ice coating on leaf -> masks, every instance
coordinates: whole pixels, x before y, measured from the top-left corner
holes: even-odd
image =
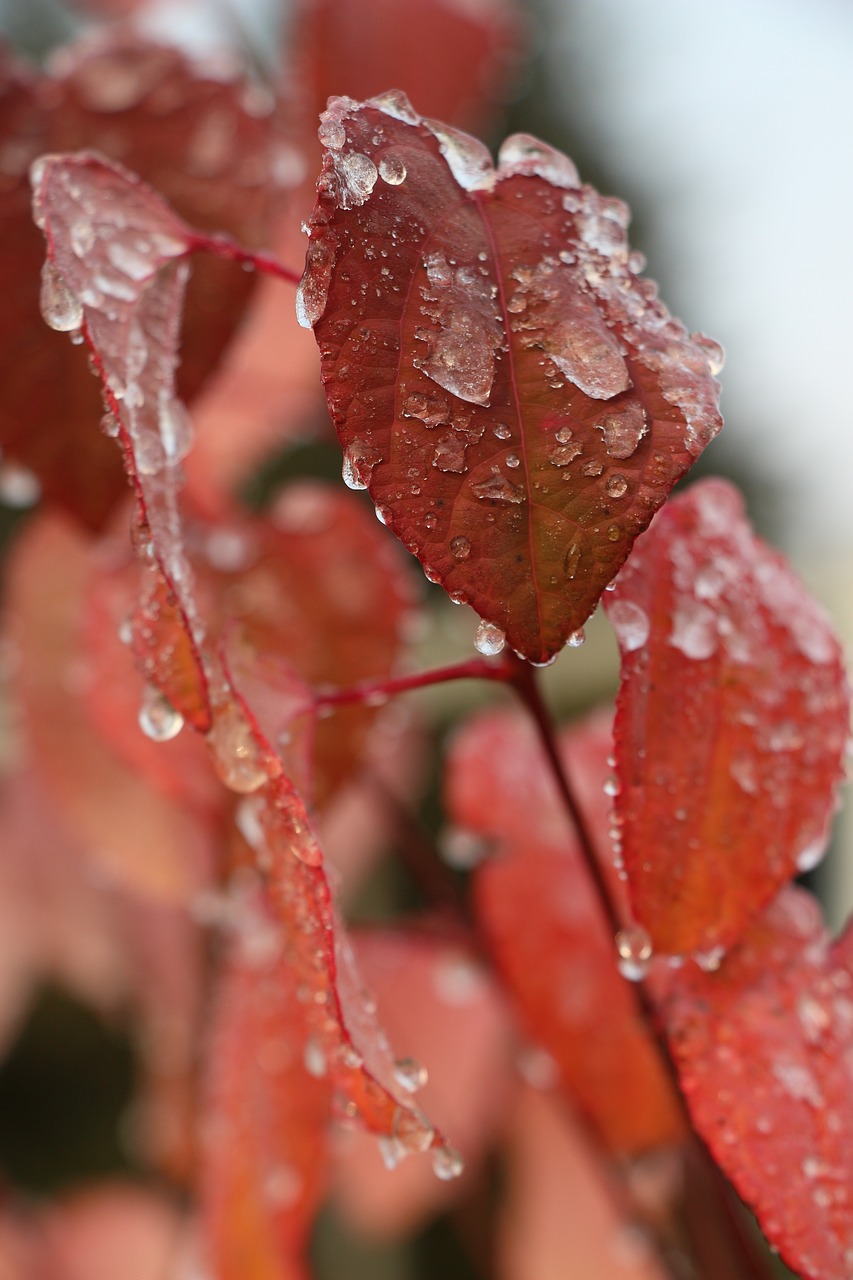
[[[303,321],[313,323],[329,409],[344,449],[372,447],[378,458],[364,479],[378,511],[433,579],[506,634],[508,645],[534,662],[548,662],[579,629],[665,497],[721,426],[707,345],[693,340],[659,301],[652,283],[638,278],[638,261],[627,248],[627,206],[580,184],[570,160],[525,134],[508,139],[496,169],[481,144],[416,115],[408,101],[395,92],[366,102],[333,99],[323,131],[335,126],[318,186],[300,307]],[[368,157],[380,177],[358,205],[341,169],[348,156]],[[389,159],[405,167],[405,179],[395,185],[380,176]]]
[[[839,643],[825,615],[781,556],[753,536],[738,492],[725,482],[707,479],[669,503],[640,541],[603,605],[615,628],[622,655],[622,679],[615,733],[620,790],[615,802],[623,827],[624,859],[636,919],[649,931],[656,951],[672,954],[706,953],[731,945],[780,888],[826,847],[847,734],[849,698]]]
[[[853,1218],[848,1194],[853,1183],[853,1108],[853,969],[849,945],[850,931],[834,946],[825,932],[817,902],[799,888],[785,888],[763,917],[759,917],[714,973],[686,965],[673,976],[662,1010],[681,1084],[697,1130],[744,1201],[755,1214],[769,1242],[796,1273],[812,1280],[845,1280],[853,1260]]]

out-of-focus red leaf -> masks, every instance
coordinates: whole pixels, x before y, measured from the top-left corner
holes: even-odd
[[[532,726],[519,715],[496,711],[470,721],[453,743],[445,777],[448,805],[453,823],[494,843],[494,855],[475,871],[474,898],[480,922],[527,1029],[556,1061],[564,1088],[614,1150],[633,1153],[677,1138],[682,1130],[672,1089],[631,987],[617,970],[615,944]]]
[[[35,1221],[32,1233],[35,1266],[33,1272],[19,1279],[24,1280],[111,1280],[120,1275],[123,1280],[161,1280],[172,1272],[186,1227],[177,1208],[164,1197],[140,1186],[115,1183],[100,1185],[78,1192],[44,1211]]]
[[[404,6],[396,0],[301,0],[295,23],[295,57],[297,78],[306,98],[306,112],[314,122],[331,96],[345,94],[357,100],[382,92],[391,82],[399,86],[425,113],[466,128],[487,128],[506,96],[508,80],[523,49],[523,30],[520,12],[510,0],[488,0],[481,4],[464,6],[441,0],[424,0],[415,6]]]
[[[69,831],[82,847],[91,866],[110,880],[163,899],[184,900],[205,880],[210,860],[210,834],[198,820],[164,795],[152,791],[143,780],[117,758],[89,723],[85,707],[87,682],[95,677],[83,662],[81,638],[85,593],[92,567],[90,543],[65,517],[45,514],[32,522],[14,546],[7,567],[7,635],[20,659],[12,684],[21,702],[31,759]]]
[[[690,965],[674,974],[663,1012],[682,1085],[695,1126],[742,1197],[754,1211],[766,1236],[796,1273],[810,1280],[846,1280],[853,1266],[853,1107],[853,970],[849,932],[835,947],[826,935],[817,904],[805,891],[786,887],[765,915],[756,920],[716,972],[705,973]]]
[[[337,98],[324,115],[319,135],[327,148],[297,311],[317,336],[328,403],[345,451],[345,476],[354,487],[367,487],[384,520],[454,598],[466,600],[531,661],[546,662],[583,623],[656,509],[720,426],[706,340],[692,340],[656,298],[651,282],[641,280],[625,239],[626,207],[581,185],[571,160],[524,134],[507,139],[496,171],[485,147],[466,135],[417,116],[403,96],[390,93],[365,104]]]
[[[110,33],[64,49],[46,76],[30,72],[3,55],[0,61],[0,130],[5,158],[0,183],[0,262],[6,293],[0,336],[0,373],[5,391],[0,413],[0,441],[5,453],[35,471],[46,495],[93,528],[101,525],[125,487],[118,455],[93,427],[101,415],[99,396],[86,367],[85,352],[47,331],[38,312],[39,276],[44,246],[31,218],[27,167],[39,154],[88,146],[120,160],[149,179],[195,227],[229,231],[251,246],[265,241],[282,196],[277,184],[276,117],[253,107],[245,83],[193,68],[179,53],[147,43],[125,33]],[[207,256],[196,265],[190,287],[179,387],[181,396],[191,397],[218,362],[240,318],[255,282],[236,265]],[[88,254],[88,232],[81,219],[76,243],[82,256]]]
[[[507,1176],[506,1199],[500,1222],[497,1280],[564,1280],[568,1274],[575,1280],[663,1280],[667,1274],[646,1237],[622,1212],[606,1173],[581,1131],[553,1100],[528,1089],[523,1093],[510,1125],[506,1165]]]
[[[665,508],[620,575],[615,592],[605,597],[605,609],[616,630],[622,655],[622,682],[614,727],[621,792],[615,804],[623,825],[624,858],[635,916],[650,935],[656,950],[666,953],[708,952],[731,945],[786,881],[817,863],[825,847],[848,732],[849,700],[840,646],[825,615],[780,556],[756,538],[746,520],[740,495],[724,481],[712,480],[700,483]]]
[[[206,1250],[218,1280],[285,1280],[306,1275],[303,1256],[308,1234],[326,1181],[327,1149],[326,1130],[330,1104],[329,1082],[309,1073],[305,1060],[310,1031],[304,1004],[297,995],[297,977],[281,956],[273,923],[257,915],[255,935],[234,948],[219,981],[210,1047],[205,1108],[201,1184],[203,1226]]]
[[[452,1139],[465,1161],[466,1173],[475,1171],[507,1109],[512,1067],[509,1029],[502,998],[485,972],[464,951],[428,935],[370,932],[360,933],[354,940],[360,969],[378,1003],[380,1015],[397,1048],[406,1054],[399,1067],[415,1088],[420,1084],[422,1068],[427,1081],[419,1091],[420,1101]],[[436,1179],[425,1165],[412,1161],[392,1170],[384,1167],[374,1146],[361,1134],[343,1134],[338,1145],[336,1187],[341,1210],[360,1232],[384,1236],[408,1234],[457,1194],[456,1189]]]
[[[240,795],[253,795],[250,840],[281,931],[284,950],[304,997],[316,1044],[314,1059],[329,1073],[344,1107],[375,1133],[394,1137],[404,1152],[435,1149],[435,1160],[441,1161],[446,1144],[396,1079],[393,1054],[365,997],[344,931],[335,911],[321,851],[303,801],[287,775],[275,747],[293,709],[287,688],[261,678],[266,665],[282,667],[275,654],[257,653],[254,664],[226,632],[220,642],[211,644],[196,594],[179,504],[180,460],[189,445],[188,424],[173,395],[181,264],[174,261],[186,247],[173,215],[158,197],[127,172],[85,156],[45,159],[36,178],[35,208],[45,228],[50,262],[60,276],[70,307],[81,312],[82,330],[102,375],[137,498],[136,548],[144,567],[142,604],[133,621],[136,648],[148,662],[145,674],[194,727],[206,733],[214,768],[226,788]],[[72,251],[72,233],[81,215],[91,217],[96,236],[89,258],[90,269],[115,271],[115,250],[144,229],[147,246],[146,271],[122,276],[123,297],[116,302],[89,294],[90,278]],[[177,684],[162,654],[183,643],[193,658],[189,694],[183,667]],[[109,219],[96,216],[108,191]]]

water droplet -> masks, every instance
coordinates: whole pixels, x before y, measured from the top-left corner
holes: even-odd
[[[478,652],[485,656],[493,656],[498,654],[503,650],[505,643],[505,632],[498,626],[485,620],[480,620],[474,639],[474,645]]]
[[[511,430],[508,425],[500,423],[493,426],[493,433],[498,440],[508,440],[511,436]]]
[[[489,855],[492,848],[491,842],[474,832],[451,826],[443,831],[439,839],[439,850],[442,860],[448,865],[457,870],[469,870],[483,862]]]
[[[381,454],[364,439],[356,439],[345,450],[342,466],[342,476],[345,484],[352,490],[364,490],[368,488],[375,465],[381,461]]]
[[[162,444],[167,460],[175,465],[186,456],[192,446],[193,428],[191,419],[185,405],[163,388],[158,392],[158,423]]]
[[[327,1057],[325,1051],[316,1039],[311,1036],[305,1044],[303,1059],[304,1065],[308,1074],[316,1078],[322,1078],[326,1076],[328,1069]]]
[[[464,1159],[456,1149],[447,1146],[433,1148],[432,1155],[432,1163],[435,1176],[444,1181],[449,1181],[459,1177],[464,1171]]]
[[[41,494],[41,486],[37,476],[29,469],[11,460],[0,463],[0,500],[5,506],[18,510],[30,509],[39,499]]]
[[[264,1180],[263,1187],[264,1195],[267,1201],[278,1209],[290,1208],[296,1205],[303,1191],[304,1182],[301,1174],[295,1166],[288,1164],[280,1164],[271,1169]]]
[[[498,468],[494,468],[491,476],[484,480],[472,483],[472,490],[479,499],[511,504],[521,504],[527,499],[523,486],[513,483],[505,476],[501,474]]]
[[[214,766],[219,777],[228,788],[239,793],[248,794],[258,789],[267,781],[268,775],[263,754],[250,725],[242,711],[237,706],[226,706],[217,715],[212,729],[207,738],[212,750]]]
[[[434,511],[427,511],[423,518],[423,523],[426,528],[431,530],[435,528],[437,524],[437,517]]]
[[[668,639],[668,643],[682,652],[688,658],[699,661],[708,659],[717,651],[718,639],[715,613],[707,606],[691,597],[682,597],[675,608],[671,634]]]
[[[603,433],[606,452],[610,457],[622,460],[632,456],[649,429],[644,408],[636,401],[630,401],[620,408],[611,410],[593,425]]]
[[[395,186],[401,185],[405,180],[407,173],[406,166],[400,158],[392,154],[383,157],[379,165],[379,174],[383,181],[390,185]]]
[[[531,135],[524,133],[517,133],[506,138],[499,151],[498,162],[502,177],[514,174],[537,175],[545,179],[553,186],[568,189],[580,187],[580,179],[574,163],[565,155]]]
[[[648,971],[653,953],[652,943],[649,934],[642,926],[635,925],[619,932],[616,936],[616,945],[618,957],[618,968],[623,977],[631,981],[641,981]]]
[[[385,1168],[391,1171],[397,1168],[406,1155],[406,1151],[398,1140],[387,1135],[379,1135],[377,1139],[377,1145]]]
[[[567,550],[565,554],[563,565],[564,571],[567,577],[572,580],[575,577],[579,567],[582,555],[582,549],[579,543],[572,542]]]
[[[83,322],[84,315],[82,303],[75,293],[70,289],[52,261],[46,260],[43,265],[41,275],[40,308],[44,320],[52,329],[62,332],[78,331]]]
[[[609,477],[606,483],[605,488],[607,495],[611,498],[617,499],[623,497],[627,491],[628,485],[624,476],[620,474],[616,474]]]
[[[507,455],[505,460],[507,467],[514,469],[520,467],[520,460],[518,456],[512,453]]]
[[[414,1093],[425,1087],[428,1081],[428,1074],[427,1069],[413,1058],[407,1057],[396,1060],[394,1064],[394,1077],[399,1086],[409,1092]]]
[[[164,695],[154,685],[145,685],[138,717],[141,730],[151,740],[157,742],[166,742],[176,737],[183,727],[184,719],[180,712],[175,709]]]
[[[566,646],[573,648],[579,648],[585,643],[585,632],[583,628],[578,628],[569,634],[566,641]]]
[[[366,201],[374,189],[378,175],[378,171],[372,160],[366,155],[354,152],[345,156],[340,162],[340,168],[345,180],[348,194],[353,203],[360,205]]]
[[[621,536],[621,531],[618,525],[612,523],[607,530],[607,538],[612,542],[618,541]]]
[[[346,142],[346,131],[340,120],[328,113],[324,112],[321,117],[318,129],[318,139],[325,148],[337,151],[342,149]]]
[[[694,952],[693,957],[694,961],[703,972],[716,972],[719,968],[725,956],[725,948],[721,946],[717,946],[706,951]]]
[[[463,535],[458,535],[451,540],[450,545],[451,554],[458,560],[464,560],[469,556],[471,549],[471,544],[468,538]]]
[[[413,1103],[405,1107],[398,1107],[393,1118],[393,1136],[402,1147],[405,1154],[428,1151],[435,1137],[435,1131],[423,1113]]]
[[[626,600],[615,600],[608,603],[605,610],[606,615],[614,628],[621,649],[625,652],[631,652],[645,645],[650,633],[650,625],[648,617],[644,610],[634,603]]]
[[[701,348],[708,362],[711,374],[716,377],[723,369],[725,362],[725,351],[719,342],[699,332],[695,332],[690,335],[692,341]]]
[[[621,789],[618,777],[613,774],[606,776],[602,787],[604,794],[610,797],[614,797],[618,795]]]
[[[822,860],[826,851],[826,840],[819,839],[815,841],[811,841],[803,847],[797,855],[795,861],[798,872],[806,873],[814,869]]]
[[[443,472],[461,474],[467,471],[467,465],[465,459],[465,444],[461,437],[452,432],[439,439],[436,443],[432,465]]]

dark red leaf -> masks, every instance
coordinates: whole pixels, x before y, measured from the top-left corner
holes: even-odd
[[[624,856],[634,913],[659,951],[670,954],[707,953],[731,945],[786,881],[815,864],[825,848],[848,730],[849,700],[840,646],[825,615],[779,555],[753,536],[739,495],[728,483],[705,480],[667,505],[620,575],[615,592],[605,597],[605,609],[616,630],[622,654],[622,683],[615,726],[616,753],[622,789],[616,803],[623,825]]]
[[[35,206],[48,240],[51,267],[58,273],[57,294],[67,291],[67,308],[76,311],[102,377],[139,504],[135,543],[143,566],[143,601],[134,621],[134,643],[146,662],[145,673],[175,709],[206,735],[215,771],[228,790],[249,797],[242,824],[268,887],[287,959],[305,996],[315,1044],[314,1059],[331,1078],[347,1114],[358,1116],[370,1131],[396,1139],[402,1153],[434,1149],[437,1163],[445,1159],[446,1140],[425,1118],[395,1075],[394,1057],[360,985],[346,936],[334,907],[322,854],[304,803],[286,773],[276,745],[293,712],[293,700],[284,682],[263,680],[267,655],[258,651],[255,664],[247,665],[245,649],[226,632],[212,644],[194,581],[179,498],[181,480],[180,461],[190,444],[189,424],[173,393],[184,236],[182,226],[158,197],[126,171],[86,156],[44,159],[36,178]],[[91,279],[72,250],[72,233],[81,218],[91,218],[96,235],[89,257],[89,271],[120,276],[123,297],[89,294]],[[192,657],[189,687],[182,667],[176,683],[162,654],[183,643]],[[114,262],[129,238],[146,269],[126,274]]]
[[[556,1061],[565,1090],[586,1113],[611,1148],[621,1152],[635,1152],[679,1137],[680,1120],[672,1089],[638,1005],[634,989],[617,971],[615,943],[532,726],[521,716],[496,711],[470,722],[452,744],[446,783],[450,816],[455,824],[493,843],[494,853],[475,873],[474,889],[477,912],[497,962],[531,1035]]]
[[[689,964],[673,976],[669,998],[663,1006],[670,1041],[694,1123],[739,1193],[756,1214],[766,1236],[796,1273],[810,1280],[847,1280],[853,1267],[853,1107],[853,975],[849,929],[846,940],[834,947],[825,933],[817,903],[803,890],[788,887],[729,954],[717,972],[705,973]]]
[[[581,185],[570,160],[524,134],[507,139],[496,171],[484,145],[435,122],[421,120],[401,95],[390,94],[365,104],[337,98],[323,118],[320,135],[327,148],[297,311],[317,335],[329,407],[346,451],[344,473],[352,487],[367,487],[385,521],[455,598],[467,600],[529,660],[548,661],[585,620],[651,516],[720,425],[709,359],[717,358],[702,340],[693,341],[655,298],[653,284],[639,279],[625,240],[626,207]]]
[[[253,938],[248,935],[234,948],[218,986],[208,1064],[201,1178],[202,1217],[206,1249],[218,1280],[293,1280],[307,1276],[304,1255],[309,1230],[323,1191],[328,1156],[325,1134],[331,1100],[328,1082],[309,1072],[304,1061],[309,1031],[304,1004],[298,997],[296,976],[280,955],[273,923],[257,912],[253,919]]]
[[[38,314],[39,273],[44,249],[31,218],[27,165],[41,153],[90,147],[119,159],[154,183],[196,227],[229,231],[253,246],[265,241],[281,196],[274,179],[277,142],[274,116],[247,108],[246,85],[194,69],[179,53],[114,32],[63,50],[48,76],[28,72],[4,55],[0,61],[0,132],[6,157],[0,206],[0,260],[6,293],[0,337],[0,370],[5,393],[0,410],[0,442],[6,455],[33,469],[46,495],[93,528],[101,525],[124,488],[119,457],[92,427],[102,413],[96,388],[87,371],[85,353],[47,331]],[[179,392],[190,398],[217,363],[240,318],[255,281],[237,266],[208,255],[196,265],[190,287]],[[87,231],[81,223],[76,244],[86,253]]]

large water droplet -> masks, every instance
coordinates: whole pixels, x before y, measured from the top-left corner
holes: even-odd
[[[381,160],[379,166],[379,175],[385,183],[394,186],[402,185],[407,175],[406,166],[398,156],[391,154],[387,154]]]
[[[442,472],[462,474],[467,471],[467,465],[465,459],[465,444],[461,437],[452,432],[442,437],[436,442],[432,464],[436,468]]]
[[[485,620],[481,620],[475,634],[474,645],[478,652],[486,656],[494,656],[503,650],[505,643],[505,632],[498,626]]]
[[[191,418],[183,403],[165,389],[161,389],[158,395],[158,422],[161,440],[167,460],[175,465],[186,456],[192,446],[193,430]]]
[[[84,315],[82,302],[70,288],[52,261],[46,260],[42,266],[40,300],[40,309],[44,320],[52,329],[62,332],[70,332],[78,330],[82,324]]]
[[[438,140],[440,149],[454,177],[461,187],[468,191],[489,190],[494,186],[496,174],[489,149],[480,141],[461,131],[434,120],[423,121]]]
[[[606,606],[606,615],[614,628],[621,648],[624,652],[630,652],[640,648],[646,644],[650,633],[650,625],[648,617],[644,610],[634,603],[626,600],[615,600]]]
[[[351,443],[345,451],[342,465],[342,476],[345,483],[350,489],[357,490],[367,489],[372,477],[373,469],[377,463],[381,461],[381,453],[362,438],[358,438]]]
[[[624,496],[627,491],[628,485],[624,476],[620,474],[614,474],[607,479],[605,486],[605,491],[608,497],[614,499],[618,499]]]
[[[158,688],[147,684],[144,689],[138,719],[141,730],[151,740],[157,742],[166,742],[176,737],[183,727],[184,719],[180,712],[175,709]]]
[[[450,1181],[460,1176],[464,1171],[464,1159],[457,1150],[449,1146],[443,1146],[432,1149],[432,1164],[435,1175],[443,1181]]]
[[[616,943],[619,972],[630,981],[641,981],[648,971],[653,952],[652,944],[649,934],[642,926],[634,925],[619,932],[616,936]]]
[[[18,463],[10,460],[0,463],[0,500],[5,506],[18,510],[24,510],[33,506],[41,497],[41,485],[35,473]]]
[[[378,171],[372,160],[366,155],[354,152],[343,157],[339,167],[345,181],[349,199],[353,204],[360,205],[366,201],[374,189],[378,175]]]
[[[268,776],[262,751],[247,719],[237,706],[227,706],[216,717],[213,728],[207,738],[212,750],[214,766],[218,775],[228,788],[239,793],[247,794],[257,790],[264,784]]]
[[[495,467],[491,476],[484,480],[471,483],[472,490],[478,499],[510,504],[520,504],[526,501],[526,495],[523,486],[512,482]]]
[[[409,1092],[414,1093],[423,1088],[428,1083],[428,1074],[427,1069],[413,1058],[408,1057],[395,1060],[394,1066],[394,1077],[399,1086]]]
[[[515,174],[536,175],[546,179],[553,186],[569,189],[580,186],[580,179],[574,163],[565,155],[531,135],[524,133],[517,133],[506,138],[498,153],[498,162],[501,179]]]
[[[803,873],[811,871],[822,861],[826,851],[826,840],[814,840],[804,846],[796,856],[795,862],[798,872]]]
[[[644,408],[636,401],[630,401],[619,408],[612,409],[594,424],[603,434],[606,453],[611,457],[622,460],[632,456],[649,429]]]

